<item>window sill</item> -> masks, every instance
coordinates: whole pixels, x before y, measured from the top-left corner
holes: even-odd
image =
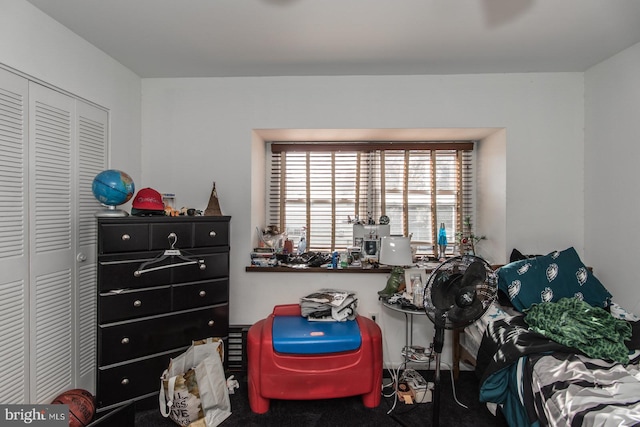
[[[276,267],[245,266],[245,271],[255,273],[259,272],[274,273],[382,273],[386,274],[390,273],[392,269],[390,267],[368,268],[356,268],[356,267],[332,269],[320,267],[307,267],[303,268],[283,267],[282,266]]]
[[[254,273],[335,273],[369,273],[378,274],[380,273],[387,274],[391,272],[392,268],[387,266],[375,268],[360,268],[354,267],[333,269],[320,267],[309,267],[299,268],[279,266],[275,267],[246,266],[244,271]],[[490,266],[494,271],[504,264],[495,264]],[[427,267],[425,272],[430,273],[436,267]],[[422,267],[412,267],[415,268],[424,268]]]

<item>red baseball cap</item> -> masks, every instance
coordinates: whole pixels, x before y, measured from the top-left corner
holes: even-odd
[[[137,210],[152,211],[164,211],[164,205],[161,194],[157,191],[151,188],[144,188],[139,190],[132,202],[132,208]]]

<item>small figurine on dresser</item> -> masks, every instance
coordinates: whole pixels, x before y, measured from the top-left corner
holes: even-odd
[[[215,181],[213,183],[213,188],[210,197],[208,205],[204,212],[204,216],[222,216],[222,214],[217,194]]]

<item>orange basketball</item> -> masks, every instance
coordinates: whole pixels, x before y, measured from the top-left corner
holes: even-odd
[[[86,390],[80,389],[74,389],[63,392],[52,401],[52,404],[65,404],[69,405],[69,427],[84,427],[90,423],[94,416],[95,412],[95,403],[93,395]]]

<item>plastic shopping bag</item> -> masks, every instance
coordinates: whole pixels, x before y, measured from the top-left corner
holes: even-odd
[[[222,362],[224,353],[223,342],[217,338],[208,338],[205,340],[197,341],[185,352],[170,361],[169,367],[162,374],[159,399],[160,411],[164,417],[169,417],[180,426],[201,427],[216,427],[231,414],[230,400]]]

